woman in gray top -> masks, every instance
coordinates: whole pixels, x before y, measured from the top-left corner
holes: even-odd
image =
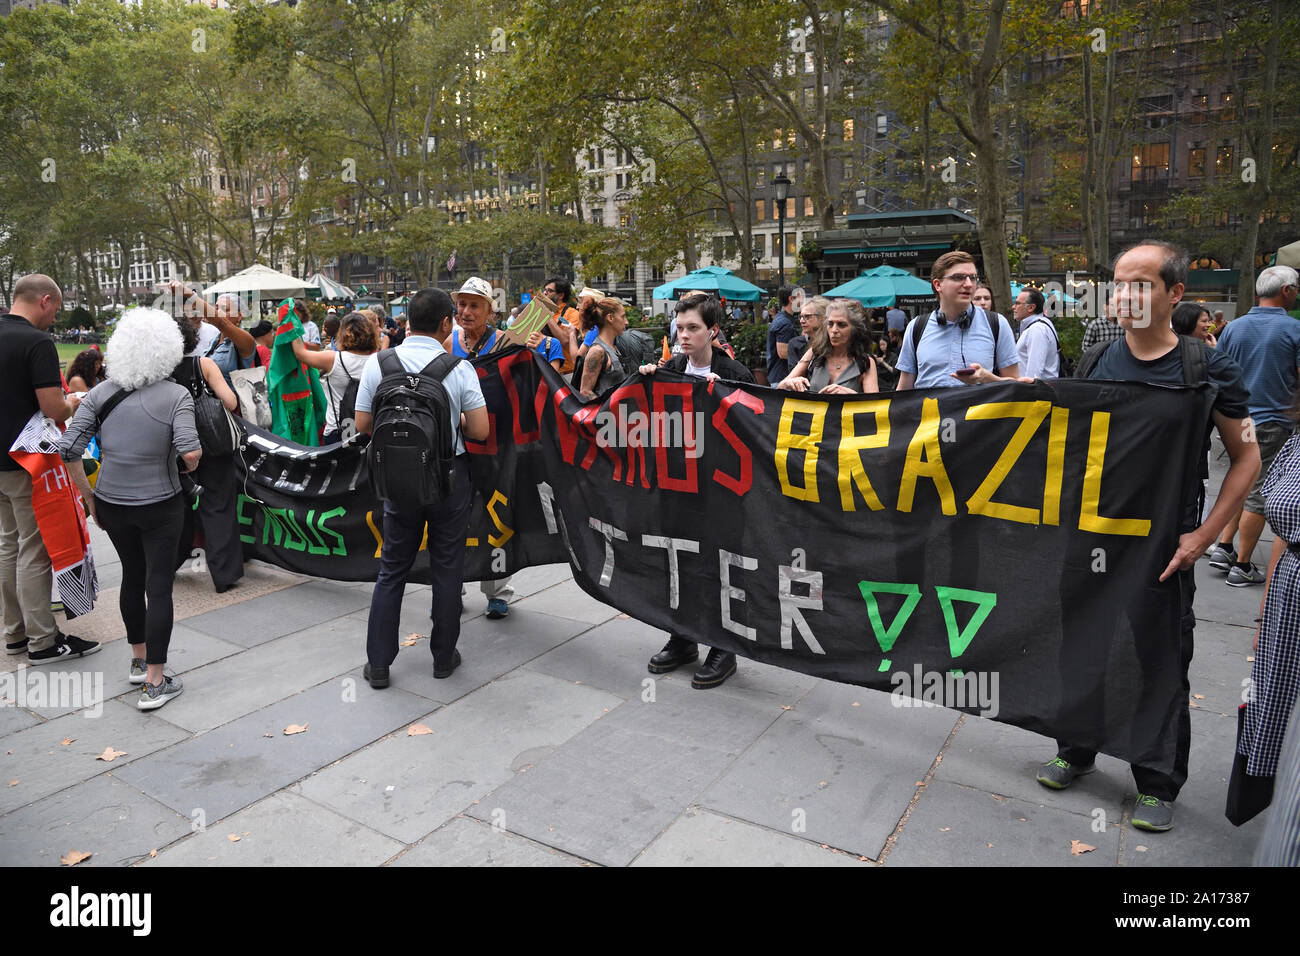
[[[122,573],[119,602],[133,656],[130,666],[130,682],[144,685],[136,705],[143,710],[157,709],[182,691],[180,679],[163,675],[173,622],[172,584],[185,504],[178,476],[177,456],[183,460],[186,473],[195,470],[202,455],[194,418],[194,401],[187,389],[167,379],[183,355],[182,335],[172,317],[158,309],[132,309],[123,315],[105,349],[112,379],[93,388],[80,405],[59,445],[63,460],[76,460],[98,431],[103,457],[95,488],[94,518],[108,535],[121,561]]]
[[[584,333],[593,328],[600,330],[598,336],[593,342],[584,359],[579,397],[588,400],[621,383],[628,375],[622,367],[614,341],[628,326],[624,307],[621,301],[610,296],[597,300],[589,297],[585,299],[580,315]]]
[[[879,391],[875,361],[870,353],[871,337],[865,320],[846,299],[835,299],[827,306],[822,334],[815,339],[813,345],[778,387],[789,390],[829,394],[875,393]]]

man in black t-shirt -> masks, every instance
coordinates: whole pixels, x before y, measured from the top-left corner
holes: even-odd
[[[1188,265],[1187,255],[1168,242],[1144,241],[1121,254],[1115,262],[1112,307],[1125,336],[1109,343],[1087,376],[1092,379],[1184,385],[1183,344],[1170,325],[1171,313],[1184,294]],[[1188,673],[1193,651],[1194,564],[1240,507],[1261,465],[1257,445],[1246,441],[1247,396],[1240,367],[1227,355],[1197,343],[1204,351],[1206,380],[1219,388],[1211,414],[1231,462],[1213,510],[1197,528],[1198,503],[1191,493],[1184,496],[1178,548],[1152,588],[1177,588],[1180,598],[1181,685],[1185,702],[1191,694]],[[1162,741],[1175,734],[1173,773],[1133,764],[1132,771],[1139,792],[1131,820],[1136,828],[1159,833],[1173,826],[1173,804],[1187,776],[1190,741],[1190,712],[1184,702],[1174,714],[1167,713],[1168,688],[1175,675],[1160,672],[1170,638],[1152,603],[1127,609],[1145,692],[1139,702],[1133,741]],[[1110,635],[1087,633],[1063,607],[1063,641],[1060,664],[1063,684],[1062,725],[1098,729],[1104,724],[1104,703],[1097,660],[1099,648],[1109,643]],[[1048,788],[1061,789],[1094,768],[1095,750],[1058,739],[1058,755],[1041,769],[1036,780]]]
[[[64,397],[57,351],[48,332],[62,303],[61,291],[50,277],[34,274],[21,277],[14,286],[12,311],[0,318],[0,454],[0,602],[3,606],[6,653],[13,655],[25,653],[31,666],[96,652],[101,645],[59,633],[51,608],[52,567],[32,508],[32,478],[8,452],[36,411],[57,423],[68,420],[80,400]]]

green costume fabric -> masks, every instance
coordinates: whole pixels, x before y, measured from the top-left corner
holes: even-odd
[[[317,370],[300,362],[294,355],[293,342],[304,335],[301,318],[295,311],[293,299],[286,299],[278,309],[278,321],[267,376],[267,384],[272,414],[272,430],[276,435],[305,446],[317,446],[326,411],[326,399]]]

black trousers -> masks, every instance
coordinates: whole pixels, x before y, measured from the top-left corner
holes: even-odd
[[[385,504],[383,522],[383,544],[378,575],[372,595],[367,634],[367,658],[372,667],[391,665],[398,652],[398,627],[406,579],[417,556],[427,526],[427,546],[432,575],[432,589],[430,646],[436,662],[450,661],[459,637],[466,534],[471,510],[472,494],[468,456],[462,455],[456,459],[453,491],[447,501],[420,511],[399,511]]]
[[[237,487],[234,463],[231,456],[211,457],[204,455],[193,478],[203,487],[196,514],[198,526],[202,530],[205,540],[204,551],[211,578],[217,591],[223,591],[244,576],[242,551],[237,522]]]
[[[1187,778],[1191,735],[1189,667],[1193,657],[1195,617],[1193,602],[1195,591],[1194,570],[1178,571],[1168,584],[1178,586],[1180,597],[1179,646],[1181,658],[1179,674],[1168,673],[1164,665],[1166,657],[1158,636],[1160,629],[1155,623],[1143,620],[1142,607],[1129,610],[1129,620],[1144,687],[1133,723],[1133,746],[1139,754],[1143,746],[1173,738],[1175,758],[1172,773],[1165,773],[1143,765],[1140,758],[1130,766],[1139,792],[1168,801],[1175,801]],[[1101,728],[1104,720],[1103,672],[1106,654],[1099,654],[1095,634],[1071,635],[1067,624],[1060,662],[1065,690],[1062,707],[1062,722],[1075,727]],[[1058,739],[1058,756],[1069,763],[1086,766],[1094,762],[1097,750]],[[1182,694],[1171,713],[1168,708],[1169,682],[1181,680]]]
[[[108,535],[121,561],[122,579],[119,595],[119,606],[126,627],[128,643],[146,645],[146,663],[160,665],[166,663],[173,621],[172,593],[175,557],[184,521],[185,504],[181,495],[160,502],[137,506],[118,505],[96,498],[96,510],[99,521]]]

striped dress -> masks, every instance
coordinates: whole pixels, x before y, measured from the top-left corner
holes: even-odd
[[[1292,545],[1279,559],[1268,587],[1251,681],[1253,699],[1247,701],[1242,737],[1238,744],[1239,751],[1250,758],[1246,772],[1253,776],[1275,776],[1288,721],[1300,692],[1300,550],[1296,546],[1300,541],[1300,434],[1290,438],[1277,455],[1262,487],[1267,521],[1275,534]]]

